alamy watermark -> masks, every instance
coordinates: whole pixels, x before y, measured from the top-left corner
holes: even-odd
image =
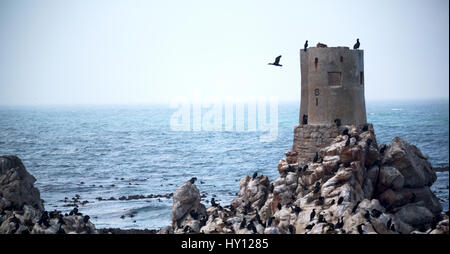
[[[278,97],[268,97],[249,98],[245,99],[236,97],[227,97],[223,98],[213,97],[196,98],[192,101],[188,97],[178,96],[171,100],[170,107],[177,109],[172,115],[170,121],[170,126],[173,131],[221,131],[256,132],[261,133],[258,139],[262,142],[272,142],[276,140],[278,136]]]

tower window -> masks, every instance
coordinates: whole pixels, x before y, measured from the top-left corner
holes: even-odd
[[[360,85],[363,85],[364,83],[364,72],[360,72]]]
[[[340,62],[343,62],[343,56],[340,56]]]
[[[316,56],[315,60],[314,65],[315,63],[315,68],[317,71],[318,63],[318,59]]]
[[[342,86],[341,77],[341,72],[328,72],[328,80],[329,86],[334,87],[340,87]]]

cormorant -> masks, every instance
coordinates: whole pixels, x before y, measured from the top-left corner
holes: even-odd
[[[341,196],[338,200],[338,205],[339,205],[343,202],[344,198],[342,197]]]
[[[375,209],[374,208],[371,212],[372,217],[378,218],[381,214],[381,212],[379,210]]]
[[[290,226],[289,224],[288,229],[291,234],[295,234],[295,229],[291,224]]]
[[[352,213],[351,211],[352,214],[355,213],[358,207],[361,202],[362,201],[358,201],[354,207],[352,209]]]
[[[257,171],[255,171],[252,176],[252,179],[255,179],[257,176]]]
[[[334,122],[335,122],[337,127],[340,127],[341,125],[341,120],[339,119],[335,119]]]
[[[218,205],[215,201],[214,197],[212,198],[211,199],[211,204],[213,207],[217,207]]]
[[[279,64],[281,56],[281,55],[277,57],[276,58],[274,62],[275,63],[268,63],[268,65],[273,65],[282,67],[281,66],[283,65]]]
[[[312,192],[316,193],[320,191],[320,182],[316,182],[314,189],[314,191]]]
[[[363,234],[364,232],[362,228],[363,227],[361,226],[365,224],[359,224],[357,227],[357,229],[359,234]]]
[[[194,184],[197,179],[198,178],[194,177],[192,178],[188,181],[192,184]]]
[[[307,225],[305,228],[305,229],[310,230],[314,227],[315,224],[314,223]]]
[[[278,203],[277,206],[278,210],[281,210],[282,208],[282,207],[281,203]]]
[[[359,38],[358,38],[356,43],[355,44],[353,48],[355,49],[359,49],[360,45]]]
[[[307,39],[304,45],[304,50],[306,53],[308,45],[308,41]]]
[[[316,151],[315,156],[313,160],[314,164],[315,163],[317,162],[319,157],[318,158],[318,154]]]
[[[310,215],[310,220],[311,222],[314,218],[316,214],[315,209],[313,209]]]

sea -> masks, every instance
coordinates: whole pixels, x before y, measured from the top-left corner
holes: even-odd
[[[196,184],[202,195],[202,203],[206,204],[213,197],[222,204],[227,204],[236,196],[241,178],[256,171],[274,181],[278,176],[277,163],[292,146],[294,128],[299,119],[299,103],[279,102],[278,107],[278,135],[272,142],[261,142],[262,131],[213,131],[174,130],[170,123],[172,117],[179,109],[167,105],[103,106],[0,106],[0,154],[13,154],[19,156],[27,169],[37,180],[35,185],[40,191],[46,210],[70,211],[73,199],[78,200],[79,211],[90,216],[97,228],[156,229],[170,225],[172,200],[169,194],[174,193],[177,187],[193,177],[198,179]],[[428,158],[434,167],[449,167],[449,100],[420,101],[366,101],[367,119],[374,127],[378,144],[390,143],[393,138],[398,136],[417,146]],[[448,211],[449,197],[449,171],[437,172],[438,179],[431,188],[442,204],[444,211]],[[144,195],[137,199],[119,198],[133,195]]]

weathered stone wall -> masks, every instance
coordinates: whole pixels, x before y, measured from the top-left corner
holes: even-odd
[[[318,125],[325,124],[333,124],[335,119],[340,119],[343,125],[358,125],[366,123],[366,114],[364,94],[364,63],[362,50],[352,50],[347,47],[336,47],[322,48],[312,47],[305,51],[301,50],[300,54],[301,66],[301,94],[300,125],[304,114],[308,116],[308,124]]]
[[[298,153],[298,161],[300,164],[304,164],[307,162],[312,161],[316,153],[322,148],[328,145],[332,142],[334,138],[338,136],[340,132],[338,127],[335,125],[299,125],[295,127],[294,134],[294,139],[293,146],[292,150]]]

